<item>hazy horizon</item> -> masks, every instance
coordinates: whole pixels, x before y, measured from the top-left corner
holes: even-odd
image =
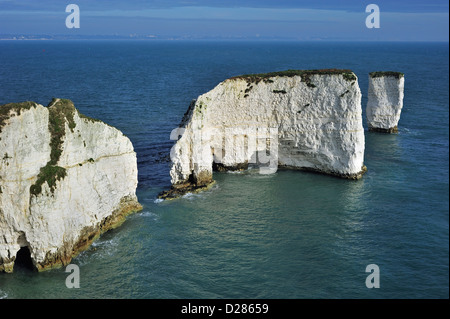
[[[414,41],[449,42],[449,6],[447,1],[403,1],[405,0],[364,2],[353,0],[340,1],[324,0],[312,3],[303,0],[273,1],[232,1],[200,0],[187,2],[179,0],[163,1],[156,0],[108,1],[104,0],[92,1],[84,0],[72,1],[80,8],[80,28],[67,28],[65,22],[70,13],[66,13],[66,7],[69,3],[47,0],[37,2],[30,0],[0,0],[0,35],[22,35],[26,36],[39,35],[77,37],[138,37],[151,36],[156,38],[197,39],[279,39],[306,41],[312,40],[347,41]],[[367,28],[365,22],[370,13],[366,13],[366,6],[371,3],[378,5],[380,12],[380,28]]]

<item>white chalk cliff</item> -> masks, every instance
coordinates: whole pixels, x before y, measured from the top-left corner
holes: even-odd
[[[369,77],[368,100],[366,110],[367,121],[369,130],[390,133],[398,132],[398,124],[403,106],[404,88],[404,73],[396,72],[386,71],[388,72],[370,72]]]
[[[306,71],[294,70],[234,77],[226,80],[192,102],[181,123],[182,130],[173,132],[173,139],[182,134],[171,150],[172,167],[170,171],[172,186],[172,195],[169,191],[161,194],[162,198],[176,197],[177,190],[204,186],[212,181],[213,168],[226,169],[242,169],[253,163],[267,169],[263,173],[273,172],[279,167],[310,170],[352,179],[360,178],[366,169],[363,163],[364,157],[364,132],[362,123],[361,94],[356,75],[349,70],[310,70]]]
[[[0,271],[12,272],[17,253],[21,247],[28,247],[34,267],[39,271],[68,264],[75,255],[87,247],[103,232],[120,224],[128,213],[142,209],[135,194],[137,183],[137,165],[136,156],[131,141],[118,130],[102,122],[85,117],[77,111],[70,100],[54,99],[48,107],[31,102],[8,104],[0,106]]]

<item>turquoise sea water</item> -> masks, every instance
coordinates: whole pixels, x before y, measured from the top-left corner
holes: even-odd
[[[144,207],[143,211],[130,216],[122,226],[105,234],[72,262],[80,267],[80,289],[68,289],[65,284],[67,274],[63,268],[37,274],[20,268],[13,274],[0,274],[0,298],[449,298],[449,266],[449,87],[448,44],[412,43],[330,43],[241,42],[57,41],[2,41],[0,45],[0,104],[30,100],[47,105],[52,97],[69,98],[82,113],[102,120],[122,130],[133,142],[138,158],[139,180],[137,195]],[[239,173],[215,173],[216,186],[204,193],[188,195],[178,200],[167,202],[156,201],[157,194],[170,185],[167,156],[173,142],[169,140],[170,131],[177,126],[192,99],[206,92],[225,79],[235,75],[293,69],[314,69],[319,68],[350,68],[357,74],[363,97],[363,112],[367,101],[368,73],[379,69],[405,72],[405,98],[398,134],[388,135],[366,131],[365,163],[369,170],[360,181],[349,181],[327,176],[295,171],[280,171],[272,175],[259,175],[255,169]],[[380,289],[366,289],[366,267],[376,263],[380,269]]]

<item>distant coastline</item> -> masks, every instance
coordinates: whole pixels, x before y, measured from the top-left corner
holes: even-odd
[[[448,43],[448,41],[411,41],[407,40],[403,41],[377,40],[370,40],[358,38],[353,39],[312,37],[304,38],[296,37],[264,36],[198,36],[176,35],[134,34],[122,35],[105,35],[59,34],[55,35],[41,34],[0,34],[0,41],[26,41],[79,40],[126,40],[159,41],[186,41],[190,40],[197,41],[207,40],[214,41],[252,41],[305,42],[388,42],[392,43],[399,42],[407,42]]]
[[[137,39],[146,40],[167,39],[171,38],[164,38],[154,35],[141,35],[131,34],[126,36],[124,35],[50,35],[40,34],[36,35],[14,34],[0,34],[0,41],[10,41],[45,40],[87,40],[91,39],[96,40],[111,39]]]

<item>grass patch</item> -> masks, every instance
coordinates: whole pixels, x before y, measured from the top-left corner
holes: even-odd
[[[69,128],[73,133],[76,124],[74,121],[74,116],[75,108],[72,101],[64,99],[53,99],[50,103],[48,107],[49,111],[49,130],[51,134],[51,142],[50,140],[51,151],[49,165],[56,165],[59,159],[62,152],[62,148],[63,140],[65,133],[65,124],[67,120]]]
[[[313,75],[343,75],[344,79],[350,82],[354,81],[357,79],[355,75],[351,70],[345,69],[316,69],[312,70],[290,70],[273,72],[257,74],[249,74],[241,75],[230,78],[231,79],[242,79],[247,81],[247,83],[258,83],[261,81],[268,82],[272,83],[274,81],[269,78],[278,77],[289,77],[300,76],[307,86],[312,88],[316,87],[311,81],[310,77]]]
[[[66,169],[62,167],[50,165],[48,164],[41,168],[36,183],[30,187],[30,193],[36,196],[42,192],[42,185],[46,182],[50,188],[52,193],[53,193],[56,187],[56,181],[60,180],[66,176]]]
[[[72,101],[65,99],[59,99],[53,98],[48,106],[49,114],[49,122],[48,127],[51,135],[50,146],[51,148],[50,159],[45,166],[41,168],[36,181],[33,185],[30,186],[30,194],[37,196],[42,190],[42,186],[46,181],[53,193],[56,186],[56,182],[66,176],[66,169],[57,165],[62,153],[62,146],[65,133],[65,124],[67,120],[69,129],[73,132],[76,125],[74,118],[75,108]]]
[[[394,77],[398,79],[404,77],[404,73],[400,72],[392,71],[376,71],[374,72],[370,72],[369,75],[371,78],[384,77]]]

